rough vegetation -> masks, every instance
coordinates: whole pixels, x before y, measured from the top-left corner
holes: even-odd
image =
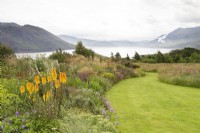
[[[200,64],[196,63],[197,64],[192,63],[188,64],[181,63],[173,64],[162,64],[164,63],[158,64],[154,64],[140,63],[141,69],[148,72],[158,72],[160,81],[167,83],[184,86],[187,86],[200,88]]]
[[[117,132],[116,127],[116,116],[115,112],[105,97],[105,93],[110,89],[112,85],[122,80],[122,79],[134,77],[142,75],[140,70],[137,70],[122,64],[119,62],[113,62],[111,59],[96,55],[90,57],[78,54],[71,55],[63,52],[60,50],[53,54],[48,58],[39,55],[36,59],[26,58],[21,58],[17,59],[12,53],[2,58],[2,69],[1,67],[2,85],[1,95],[2,103],[2,108],[1,112],[3,121],[0,123],[1,127],[0,130],[4,132],[62,132],[82,131],[87,132]]]
[[[95,132],[99,133],[104,132],[118,132],[118,127],[119,123],[117,118],[117,114],[111,104],[105,96],[106,92],[115,84],[124,79],[142,76],[144,76],[145,72],[158,72],[158,76],[160,81],[167,83],[185,86],[200,88],[200,65],[196,63],[188,64],[183,64],[179,63],[175,64],[166,64],[160,63],[156,64],[140,63],[135,64],[135,61],[142,62],[143,58],[137,52],[135,55],[136,57],[133,61],[127,54],[127,58],[122,58],[119,53],[111,54],[111,58],[104,57],[100,55],[95,54],[92,50],[85,48],[81,42],[79,42],[73,55],[58,50],[47,58],[43,56],[38,56],[35,60],[29,57],[17,58],[16,57],[11,49],[1,44],[0,50],[1,72],[1,78],[2,88],[0,92],[2,111],[1,109],[2,119],[0,126],[0,131],[5,132],[14,132],[18,133],[25,132],[42,132],[46,133],[57,132]],[[198,56],[198,51],[191,49],[187,49],[182,51],[175,51],[176,55],[180,56],[181,61],[196,62],[192,56],[194,53]],[[159,52],[156,56],[157,59],[161,60],[167,56]],[[122,103],[126,102],[128,96],[119,96],[118,100],[122,99]],[[148,81],[146,85],[153,85],[154,82]],[[146,95],[146,90],[138,96]],[[188,55],[189,52],[190,57],[186,59],[185,55]],[[131,96],[131,101],[136,102]],[[123,88],[119,91],[123,91],[127,88]],[[168,104],[164,102],[163,104]]]

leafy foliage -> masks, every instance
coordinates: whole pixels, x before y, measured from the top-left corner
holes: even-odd
[[[200,63],[200,50],[192,48],[185,48],[181,50],[173,50],[170,52],[166,54],[162,54],[159,50],[157,54],[149,55],[143,55],[141,59],[142,62],[147,63]]]
[[[75,53],[81,55],[82,55],[87,58],[90,59],[92,59],[93,60],[95,55],[94,51],[93,51],[90,49],[85,48],[85,45],[84,47],[81,41],[79,41],[76,46]]]

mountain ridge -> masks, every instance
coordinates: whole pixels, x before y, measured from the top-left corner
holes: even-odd
[[[60,38],[66,41],[68,41],[74,44],[75,44],[79,41],[81,41],[87,46],[94,46],[111,47],[122,46],[141,47],[166,48],[178,48],[191,47],[200,49],[200,26],[195,26],[197,27],[183,28],[178,28],[166,34],[162,34],[162,35],[153,40],[147,41],[123,41],[119,40],[115,41],[101,41],[79,38],[67,35],[59,35]]]
[[[25,52],[42,52],[53,51],[60,48],[63,49],[74,49],[75,46],[61,39],[55,35],[44,29],[39,27],[27,24],[22,26],[15,23],[1,23],[0,21],[0,42],[12,48],[16,53]]]

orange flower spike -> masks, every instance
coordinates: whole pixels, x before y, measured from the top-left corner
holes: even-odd
[[[51,94],[49,90],[48,90],[46,94],[46,99],[50,99],[49,98]]]
[[[47,77],[48,83],[50,83],[52,81],[52,77],[50,76]]]
[[[46,101],[46,96],[47,95],[43,94],[43,100]]]
[[[39,88],[38,84],[36,84],[35,87],[35,92],[38,92]]]
[[[31,83],[31,86],[29,90],[29,94],[31,95],[34,91],[35,90],[34,85],[35,84]]]
[[[31,83],[29,82],[27,82],[26,87],[28,91],[31,89]]]
[[[61,81],[57,80],[55,82],[55,87],[56,89],[60,87],[60,82]]]
[[[52,73],[52,77],[54,81],[58,78],[57,77],[56,68],[53,68]]]
[[[43,94],[43,100],[46,102],[49,98],[51,94],[50,91],[47,91],[46,94]]]
[[[40,83],[40,78],[38,74],[36,77],[35,75],[35,83],[38,84]]]
[[[61,82],[66,83],[67,81],[66,73],[63,73],[62,75],[63,81]]]
[[[22,84],[20,87],[20,90],[21,94],[25,92],[25,88]]]
[[[42,80],[42,84],[45,85],[46,83],[46,77],[43,77]]]

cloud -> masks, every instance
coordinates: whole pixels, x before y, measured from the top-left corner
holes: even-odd
[[[200,6],[200,1],[198,0],[181,0],[183,4],[183,5],[190,6],[194,8],[199,8]]]
[[[118,40],[122,39],[133,40],[153,39],[161,35],[169,32],[179,27],[188,27],[200,25],[200,11],[199,13],[200,5],[200,0],[129,0],[41,0],[0,0],[0,21],[6,22],[15,22],[21,24],[30,24],[34,25],[39,26],[46,29],[55,34],[64,34],[93,39],[104,40]]]
[[[179,21],[179,22],[187,24],[187,23],[200,24],[200,1],[198,0],[182,0],[182,5],[179,11],[179,13],[178,11],[175,17],[175,20]]]

